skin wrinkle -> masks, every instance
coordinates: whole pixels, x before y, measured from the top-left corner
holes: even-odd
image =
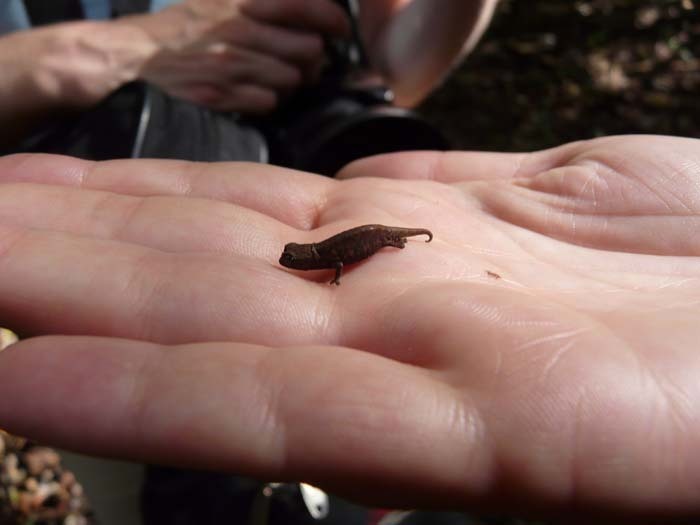
[[[382,210],[382,214],[389,214],[393,211],[398,208],[402,201],[401,197],[410,197],[406,200],[414,201],[416,197],[416,192],[411,190],[405,190],[402,185],[397,185],[395,181],[389,180],[385,180],[373,177],[362,177],[344,180],[341,188],[336,188],[340,192],[333,192],[333,197],[329,203],[330,207],[323,211],[326,217],[330,212],[336,216],[346,216],[346,213],[348,197],[359,193],[367,196],[363,204],[367,216],[375,216],[378,210]],[[382,209],[382,206],[375,204],[378,202],[387,202],[386,195],[390,194],[397,196],[392,198],[392,205],[391,209]],[[368,186],[373,188],[373,191],[368,193],[366,189]]]
[[[256,399],[264,398],[264,406],[258,409],[261,414],[261,428],[259,433],[261,437],[268,436],[276,442],[274,449],[278,452],[274,460],[275,468],[278,472],[284,472],[290,464],[288,452],[290,448],[288,433],[288,429],[293,427],[296,421],[284,421],[278,416],[289,412],[282,409],[283,403],[288,397],[289,387],[284,380],[279,379],[285,375],[276,372],[280,368],[279,351],[294,352],[294,348],[280,349],[271,349],[266,349],[253,366],[253,375],[259,379],[255,383],[260,385]],[[262,448],[267,452],[273,449],[269,444]],[[265,459],[269,462],[269,453]]]
[[[693,423],[692,420],[695,415],[694,404],[687,394],[682,388],[667,377],[662,378],[658,375],[660,385],[670,410],[670,418],[676,429],[677,436],[692,436]],[[690,477],[692,474],[692,469],[684,462],[677,462],[673,463],[678,471],[677,474],[679,478]],[[673,454],[671,458],[677,458],[677,454]],[[674,446],[674,452],[678,449]]]
[[[594,211],[598,211],[598,197],[596,189],[597,184],[593,184],[593,181],[605,183],[605,178],[600,176],[599,171],[599,164],[595,163],[579,192],[579,197],[583,200],[589,201],[592,206]],[[587,198],[587,193],[590,186],[590,190],[592,199]]]
[[[612,294],[625,293],[631,291],[646,291],[652,293],[656,293],[665,289],[673,287],[671,282],[669,285],[661,285],[657,286],[655,285],[649,288],[641,285],[637,286],[631,285],[627,286],[623,285],[618,285],[609,289],[597,290],[596,293]],[[640,305],[634,305],[636,312],[655,311],[662,311],[666,309],[656,305],[647,310],[641,308]],[[687,302],[680,303],[683,306],[687,304],[690,306],[695,306],[696,304],[700,304],[700,300],[696,302],[686,303]],[[677,307],[679,303],[675,303],[667,305],[672,308]],[[653,276],[655,274],[648,274]]]
[[[519,216],[522,210],[515,210],[512,207],[504,206],[500,194],[494,198],[489,198],[488,201],[477,195],[482,204],[481,211],[485,214],[499,221],[503,222],[510,227],[521,228],[530,232],[546,236],[546,234],[538,232],[528,225],[523,220],[519,220]]]
[[[693,213],[683,201],[683,197],[676,195],[671,191],[664,191],[663,194],[657,190],[661,182],[653,182],[655,183],[645,185],[649,191],[657,197],[658,201],[666,207],[669,215],[677,216],[678,214],[675,209],[676,205],[680,205],[682,209],[684,209],[686,213]],[[676,202],[672,204],[671,199]]]
[[[508,192],[507,194],[521,198],[533,203],[554,208],[556,207],[566,211],[570,208],[565,205],[571,203],[573,208],[579,204],[567,194],[562,194],[562,179],[575,175],[570,168],[556,168],[542,173],[533,178],[512,180],[512,183],[504,184],[504,191]],[[547,184],[551,179],[560,183],[555,185],[551,184]]]
[[[153,377],[153,370],[160,374],[164,370],[163,363],[167,366],[169,357],[159,345],[152,345],[156,352],[143,352],[139,353],[140,360],[137,366],[133,369],[133,357],[130,353],[130,366],[129,374],[121,374],[122,382],[125,375],[129,377],[129,386],[122,405],[124,415],[129,414],[124,419],[131,423],[128,434],[138,441],[147,442],[145,438],[148,434],[142,430],[148,428],[150,417],[146,408],[150,405],[151,399],[157,399],[158,393],[152,391],[154,383],[148,378]],[[144,436],[139,438],[140,434]]]
[[[544,384],[551,373],[557,365],[564,357],[570,351],[575,349],[576,340],[572,339],[565,342],[561,347],[554,351],[553,355],[549,358],[542,371],[542,377],[541,382]]]
[[[396,361],[408,364],[425,364],[424,359],[415,357],[415,339],[414,335],[420,328],[416,325],[412,325],[406,329],[403,317],[401,313],[406,306],[411,304],[411,297],[412,289],[403,287],[395,294],[381,298],[381,302],[376,302],[376,309],[370,314],[372,318],[365,320],[359,320],[359,322],[365,322],[374,328],[361,339],[348,337],[345,341],[348,346],[375,353]]]
[[[579,204],[569,199],[560,199],[554,202],[539,201],[556,212],[568,212],[575,211],[576,214],[582,216],[591,216],[595,217],[603,215],[606,217],[621,217],[625,218],[644,217],[652,217],[666,216],[677,217],[682,215],[681,213],[673,212],[669,214],[665,214],[659,211],[649,212],[637,212],[629,211],[621,212],[601,211],[597,209],[594,211],[581,210]],[[541,192],[542,188],[532,189],[529,185],[525,187],[530,191]],[[696,218],[696,212],[691,215]],[[556,207],[551,206],[556,203]],[[596,201],[596,206],[598,206]]]
[[[141,238],[143,233],[150,230],[148,221],[140,221],[141,214],[147,219],[153,207],[163,208],[163,204],[167,205],[168,212],[174,208],[170,205],[176,202],[172,196],[152,197],[128,196],[99,190],[86,190],[94,193],[95,197],[90,203],[91,208],[87,213],[89,217],[88,224],[111,224],[105,232],[96,232],[90,236],[137,243],[141,245],[150,246],[147,241],[131,238],[136,237]],[[193,251],[215,251],[228,252],[235,251],[228,241],[231,236],[227,234],[213,237],[211,242],[207,242],[201,247]],[[243,248],[256,244],[257,239],[253,232],[246,238],[242,238],[241,244]],[[223,211],[225,206],[234,206],[221,201],[216,201],[212,204]],[[174,247],[160,247],[160,251],[173,252],[184,252]],[[104,216],[103,210],[108,210],[108,216],[109,220],[97,220]],[[252,210],[245,209],[246,214],[253,215],[257,213]],[[194,197],[190,202],[197,204]],[[111,201],[115,202],[115,206],[109,205]],[[117,214],[110,210],[119,210]],[[146,229],[137,227],[146,225]],[[73,210],[68,210],[69,215]],[[252,220],[249,216],[246,220]]]
[[[693,406],[692,397],[671,379],[658,370],[647,357],[645,352],[638,352],[638,362],[641,368],[657,390],[661,393],[667,407],[671,409],[670,415],[676,424],[686,421],[689,415],[693,415]],[[678,427],[681,431],[678,435],[691,435],[692,433],[686,431],[693,425],[683,425]],[[681,410],[680,405],[685,406],[685,410]]]
[[[320,339],[331,345],[345,346],[341,342],[345,339],[339,330],[343,327],[342,319],[344,318],[342,314],[342,309],[339,305],[339,298],[337,293],[329,287],[323,293],[317,294],[317,299],[314,303],[313,308],[312,323],[315,328],[314,333],[320,334]]]
[[[680,436],[685,436],[692,435],[692,424],[688,422],[692,417],[694,404],[685,392],[668,377],[664,377],[652,367],[648,366],[650,371],[659,391],[662,395],[667,408],[670,421],[676,428],[676,434]]]
[[[571,452],[567,463],[569,476],[568,486],[565,491],[568,499],[576,509],[579,505],[579,502],[585,501],[585,485],[583,475],[583,470],[588,463],[585,453],[583,453],[582,438],[581,440],[582,429],[585,429],[584,414],[585,401],[583,395],[578,395],[575,405],[572,429],[569,441],[569,449]]]
[[[697,285],[700,284],[700,278],[687,278],[683,279],[677,280],[672,280],[666,283],[657,285],[655,289],[656,291],[660,291],[664,290],[668,288],[679,288],[689,284],[693,284]],[[700,299],[696,303],[692,303],[692,306],[700,305]]]
[[[331,186],[324,191],[319,192],[317,199],[313,200],[312,204],[310,207],[310,215],[308,218],[308,222],[302,227],[307,231],[316,229],[326,224],[324,220],[326,212],[332,204],[332,200],[329,194],[333,193],[333,186]],[[334,186],[338,186],[335,183]]]
[[[593,461],[586,451],[586,440],[583,436],[589,418],[587,408],[594,402],[597,395],[593,389],[588,389],[583,384],[575,405],[573,428],[571,436],[570,460],[568,461],[570,477],[569,493],[568,497],[573,508],[584,508],[589,505],[591,485],[591,481],[604,476],[616,475],[615,471],[610,470],[616,466],[610,464],[610,458],[594,458],[598,461]],[[623,466],[627,458],[619,458],[620,462]],[[619,523],[615,521],[610,523]]]
[[[155,341],[160,342],[164,335],[157,332],[156,327],[162,326],[156,314],[160,311],[157,307],[163,294],[162,290],[172,285],[170,281],[161,279],[161,275],[168,275],[168,271],[148,271],[147,266],[163,265],[165,260],[156,249],[149,248],[131,265],[132,271],[120,293],[120,297],[129,297],[134,295],[134,299],[130,301],[129,311],[135,314],[131,317],[140,321],[134,327],[133,323],[127,332],[133,338],[145,341]],[[121,334],[125,331],[119,322],[116,329],[112,328],[115,335]],[[155,279],[145,279],[149,277],[156,276]],[[146,327],[154,327],[148,331]]]
[[[585,327],[553,334],[551,334],[533,339],[525,343],[520,344],[513,348],[513,352],[520,352],[540,345],[544,346],[548,343],[551,343],[563,339],[572,338],[583,333],[588,333],[591,331]]]
[[[697,163],[689,159],[681,163],[679,167],[671,166],[667,162],[665,167],[668,172],[667,179],[668,184],[665,186],[670,194],[675,198],[677,203],[688,213],[691,213],[695,210],[685,202],[688,197],[688,193],[678,194],[674,189],[678,178],[682,179],[679,187],[687,186],[689,181],[691,183],[697,179],[697,175],[700,171],[700,168]],[[697,187],[698,183],[693,184]]]
[[[686,213],[674,211],[672,206],[653,188],[655,187],[646,186],[653,195],[664,203],[669,212],[665,213],[660,211],[628,211],[622,212],[600,211],[595,186],[593,186],[594,199],[581,199],[587,205],[593,205],[594,210],[582,210],[577,200],[567,199],[559,199],[555,201],[539,201],[551,207],[554,203],[558,209],[563,212],[575,211],[577,215],[584,216],[629,217],[650,217],[669,216],[673,217],[684,216],[698,216],[687,205],[683,204]],[[521,186],[538,193],[552,194],[561,197],[559,192],[554,193],[543,188],[536,186],[536,180],[525,179],[521,183],[516,182],[516,186]],[[577,165],[584,167],[588,170],[592,169],[599,173],[603,166],[612,170],[611,166],[590,159],[586,159]],[[596,175],[590,173],[586,182],[578,193],[582,196],[584,188],[588,186]],[[605,184],[604,192],[610,187],[606,177],[599,176],[597,179],[601,184]],[[620,176],[616,172],[613,176]],[[546,172],[538,175],[544,176]]]
[[[179,183],[175,185],[175,193],[188,197],[195,195],[199,195],[197,189],[201,185],[207,184],[205,183],[206,173],[203,172],[207,166],[206,164],[193,163],[185,165],[187,166],[185,170],[178,171],[177,179]]]
[[[597,275],[594,281],[600,284],[606,285],[611,288],[605,292],[621,292],[637,288],[631,288],[621,285],[613,280]],[[594,276],[587,272],[591,270],[584,267],[580,272],[575,265],[570,265],[568,269],[570,273],[575,273],[580,277],[589,279]],[[549,266],[552,264],[540,258],[539,255],[525,245],[519,246],[543,266]],[[524,292],[537,296],[540,291],[550,292],[553,288],[547,287],[534,288],[530,287]],[[659,312],[665,306],[661,300],[658,304]],[[568,305],[562,302],[557,303],[568,308]],[[604,274],[608,276],[609,272]],[[550,297],[549,300],[555,300]]]
[[[679,160],[679,166],[678,170],[683,174],[684,181],[694,186],[696,193],[696,198],[694,203],[696,206],[700,205],[697,198],[700,197],[700,161],[683,158]],[[673,170],[675,166],[668,166],[669,169]]]
[[[605,271],[605,279],[599,272],[595,275],[592,274],[589,267],[585,266],[580,270],[577,265],[569,264],[567,269],[571,273],[573,273],[590,281],[593,277],[596,283],[607,285],[614,289],[622,289],[627,290],[628,288],[608,278],[612,273],[608,270]],[[550,260],[544,260],[536,251],[531,248],[532,243],[525,243],[519,240],[516,236],[512,235],[511,238],[519,247],[524,252],[528,254],[543,266],[546,267],[552,265]],[[599,248],[589,247],[578,245],[573,245],[570,247],[587,250],[602,250]],[[663,257],[651,254],[647,257]],[[537,288],[540,290],[549,290],[549,288]],[[559,241],[565,243],[567,241]]]
[[[512,239],[522,251],[528,254],[540,264],[544,267],[552,266],[551,261],[545,261],[534,249],[530,248],[530,244],[524,243],[513,236]],[[575,265],[570,265],[568,269],[569,273],[575,273],[577,277],[590,280],[590,274],[584,273],[591,270],[579,270]],[[618,288],[619,285],[607,279],[603,279],[598,276],[597,275],[595,280],[597,283],[607,285],[614,288]],[[576,248],[586,249],[588,248],[577,246]],[[549,290],[552,288],[545,288],[545,290]],[[558,265],[554,268],[558,270]]]
[[[568,219],[570,225],[569,229],[571,233],[571,238],[574,242],[578,237],[577,221],[578,215],[573,209],[564,214]]]
[[[0,224],[0,262],[10,254],[17,245],[24,241],[29,234],[30,230],[16,226],[9,227]]]
[[[653,306],[646,310],[636,310],[639,311],[653,313],[657,313],[674,310],[680,309],[691,310],[695,310],[696,307],[700,306],[700,299],[692,298],[688,298],[688,300],[683,302],[679,302],[664,304],[660,304]]]
[[[453,397],[454,401],[449,408],[445,426],[445,434],[461,436],[463,441],[469,444],[464,453],[463,461],[465,476],[465,482],[472,486],[483,490],[492,485],[494,481],[495,465],[494,451],[490,443],[495,442],[490,437],[489,429],[485,422],[483,414],[479,410],[478,405],[467,392],[460,392],[452,386],[447,386],[454,391]]]
[[[76,166],[76,168],[70,171],[76,175],[76,179],[77,181],[76,186],[79,188],[83,188],[87,185],[87,181],[90,176],[98,165],[96,162],[89,161],[85,161]],[[29,156],[25,161],[29,161]]]
[[[514,164],[513,168],[512,173],[509,178],[516,179],[522,177],[521,171],[526,168],[527,164],[533,161],[537,158],[537,152],[528,152],[508,158],[514,159]]]
[[[672,183],[679,174],[678,169],[669,169],[667,163],[663,163],[664,170],[660,170],[656,177],[644,182],[644,187],[650,190],[655,195],[660,196],[656,188],[664,188],[668,187],[668,183]],[[637,183],[641,182],[638,177],[635,177],[635,182]],[[620,173],[618,170],[617,174],[619,177]]]
[[[448,186],[451,191],[447,194],[449,198],[442,199],[439,203],[439,206],[447,211],[448,208],[458,212],[463,211],[474,214],[475,219],[483,220],[473,212],[481,210],[483,204],[481,200],[472,190],[479,182],[470,182],[468,183],[453,183]]]
[[[298,307],[299,293],[306,294],[308,298],[319,291],[313,289],[310,283],[300,280],[292,291],[282,286],[284,276],[278,276],[276,289],[280,292],[270,296],[263,308],[252,309],[241,306],[240,308],[246,316],[236,314],[236,318],[247,317],[255,320],[251,328],[244,331],[227,333],[224,336],[240,340],[263,340],[270,345],[274,345],[282,338],[287,338],[291,343],[298,344],[315,342],[314,332],[317,328],[314,323],[318,322],[313,312],[309,313]],[[222,308],[217,308],[216,316],[225,322],[230,322],[230,310],[236,307],[225,303]],[[287,329],[282,328],[272,331],[267,328],[267,324],[278,326],[282,324],[296,327],[292,333]],[[264,336],[259,336],[256,332],[264,332]],[[265,319],[265,325],[259,320]]]
[[[695,218],[699,218],[697,212],[682,213],[676,212],[663,213],[663,212],[658,213],[642,212],[637,213],[631,212],[609,213],[608,212],[597,214],[592,212],[588,213],[576,210],[554,210],[555,212],[566,213],[568,214],[572,212],[581,217],[590,217],[594,218],[601,217],[611,218],[630,219],[659,218],[673,218],[671,219],[686,217]]]
[[[158,342],[168,343],[170,339],[162,340],[166,335],[175,337],[174,342],[190,341],[194,337],[204,337],[207,341],[213,336],[208,330],[203,333],[199,332],[192,334],[187,328],[201,324],[206,327],[211,326],[230,326],[233,313],[240,319],[245,318],[251,320],[251,330],[240,332],[225,330],[216,338],[233,339],[249,343],[257,331],[261,330],[259,321],[266,316],[257,308],[253,308],[249,297],[237,295],[235,293],[227,294],[226,300],[215,303],[204,300],[210,290],[180,285],[180,283],[187,282],[191,279],[191,268],[205,257],[211,264],[207,271],[216,271],[232,265],[230,256],[221,255],[212,261],[212,255],[189,252],[172,263],[173,269],[169,273],[172,277],[156,290],[160,297],[154,301],[153,326],[160,326],[163,320],[174,314],[168,309],[171,304],[182,301],[186,304],[193,304],[197,307],[190,315],[192,319],[182,326],[181,331],[170,334],[155,334]],[[219,286],[229,288],[241,278],[223,274]],[[269,300],[259,307],[269,306],[280,301],[278,295],[271,295]],[[264,341],[274,341],[277,334],[265,331]],[[239,260],[251,260],[251,257],[241,256]],[[163,272],[153,272],[159,275]],[[267,270],[253,270],[263,272]]]
[[[285,214],[284,218],[271,214],[284,223],[300,230],[309,231],[319,227],[322,211],[327,206],[328,194],[337,183],[335,179],[324,180],[324,186],[313,191],[297,191],[297,186],[301,186],[308,175],[299,173],[295,173],[289,194],[293,196],[291,199],[285,197],[285,206],[290,206],[289,214]]]
[[[659,373],[645,357],[642,351],[638,355],[638,362],[644,373],[639,376],[647,379],[649,384],[660,394],[659,403],[654,404],[653,411],[649,413],[649,440],[659,445],[659,440],[663,440],[663,446],[651,447],[657,451],[669,450],[670,454],[660,455],[659,460],[664,465],[660,468],[668,476],[672,471],[675,479],[683,465],[676,462],[672,464],[662,460],[663,458],[670,459],[677,457],[679,448],[684,448],[681,439],[669,445],[666,437],[675,433],[667,431],[670,425],[676,429],[675,436],[692,436],[692,423],[688,423],[693,412],[693,405],[681,389],[677,388]],[[681,410],[680,404],[686,405],[687,410]]]
[[[494,257],[507,261],[517,263],[526,262],[525,258],[521,255],[517,255],[511,250],[496,250],[482,246],[483,242],[480,241],[479,245],[471,244],[468,239],[460,240],[460,247],[468,248],[472,254],[485,256],[485,258]],[[517,247],[518,243],[514,241],[509,229],[510,224],[492,215],[487,215],[485,218],[477,217],[481,224],[487,225],[497,231],[498,234],[512,241]],[[465,206],[465,211],[469,210]],[[506,228],[502,228],[505,224]]]
[[[423,193],[417,189],[415,189],[415,185],[421,185],[426,181],[415,181],[414,184],[408,185],[400,185],[395,182],[389,180],[383,188],[386,194],[394,195],[395,202],[401,203],[401,198],[406,197],[412,203],[415,201],[423,202]],[[383,179],[373,178],[357,178],[352,181],[366,181],[370,184],[377,185],[376,182],[383,182]],[[385,196],[381,192],[370,195],[374,199],[385,200]]]
[[[105,192],[103,196],[93,203],[92,208],[89,213],[88,222],[94,224],[101,224],[100,218],[101,212],[103,207],[110,208],[104,205],[115,200],[119,204],[118,208],[122,211],[124,208],[121,204],[129,202],[129,206],[125,213],[120,213],[119,222],[115,222],[111,230],[106,237],[117,241],[130,242],[126,234],[131,228],[136,218],[143,210],[147,197],[129,197],[119,194]]]
[[[673,207],[668,199],[664,197],[658,190],[659,186],[665,190],[670,187],[668,183],[673,181],[678,171],[665,166],[665,169],[658,170],[658,174],[656,178],[651,179],[645,178],[634,177],[633,181],[637,187],[645,188],[658,202],[666,206],[670,215],[675,215]],[[674,194],[670,191],[665,191],[662,193],[669,193],[677,203],[688,212],[689,208],[684,202],[684,198]],[[614,172],[616,177],[623,177],[626,170],[617,169],[610,163],[607,164]]]
[[[378,330],[373,334],[372,339],[377,339],[382,346],[378,348],[370,349],[374,353],[379,353],[393,360],[403,363],[424,368],[433,371],[443,370],[449,367],[448,360],[442,359],[440,355],[419,354],[415,351],[416,347],[420,347],[420,341],[431,339],[437,339],[443,332],[441,327],[412,324],[406,326],[405,320],[407,312],[416,307],[416,303],[413,299],[414,289],[410,287],[405,287],[401,291],[378,308],[380,323],[374,323]],[[390,345],[385,345],[385,341],[389,341]],[[402,347],[397,349],[397,342]]]
[[[579,150],[586,143],[585,139],[569,143],[565,145],[539,151],[523,153],[524,158],[518,171],[518,178],[522,178],[527,179],[534,178],[543,173],[557,169],[559,167],[575,165],[580,155]]]
[[[426,169],[426,178],[431,181],[440,181],[444,178],[439,174],[445,173],[449,173],[449,166],[447,166],[449,158],[445,151],[441,154],[430,158],[430,162],[424,163],[423,165]]]
[[[592,463],[583,446],[587,441],[582,437],[585,426],[584,408],[590,404],[590,393],[585,385],[581,385],[581,389],[575,404],[575,416],[573,422],[573,430],[571,436],[571,451],[569,465],[569,487],[567,491],[569,500],[573,503],[580,501],[586,501],[589,496],[585,494],[588,490],[585,473],[590,472]],[[625,355],[640,367],[642,366],[638,355],[628,342],[620,339],[602,319],[585,316],[592,325],[585,331],[589,333],[595,333],[609,341],[618,341],[622,343],[619,347]]]
[[[554,212],[563,213],[572,213],[584,217],[597,217],[601,216],[610,217],[633,217],[640,216],[645,217],[658,215],[646,212],[621,212],[615,213],[610,211],[600,210],[600,205],[597,196],[598,192],[590,182],[596,178],[595,174],[589,174],[582,188],[578,190],[579,196],[583,194],[588,186],[592,187],[593,200],[585,198],[576,199],[563,197],[560,192],[549,191],[537,185],[537,181],[532,181],[528,180],[516,184],[514,188],[522,189],[526,191],[522,194],[515,193],[517,195],[526,197],[535,196],[533,200],[537,203],[545,206]],[[552,195],[557,198],[548,200],[538,199],[538,194]],[[603,193],[608,190],[609,186],[603,177],[596,179],[602,183],[605,183],[606,187],[602,189]],[[581,200],[585,206],[593,205],[594,210],[581,209]],[[540,175],[544,176],[550,173],[559,176],[559,172],[548,172]],[[673,217],[678,215],[674,212]]]
[[[320,222],[322,214],[329,205],[329,195],[338,187],[339,181],[335,179],[330,179],[323,177],[323,187],[317,188],[313,192],[309,192],[306,188],[300,193],[302,195],[301,212],[296,214],[302,216],[306,225],[305,229],[309,230],[319,227],[322,223]],[[297,172],[297,176],[301,182],[313,177],[315,183],[318,183],[318,176]],[[302,184],[295,181],[295,184]],[[314,188],[318,187],[315,184]]]
[[[494,257],[498,258],[507,259],[513,262],[524,262],[523,258],[514,256],[514,255],[506,251],[498,251],[486,248],[482,248],[475,245],[465,243],[462,246],[469,249],[475,255],[479,255],[487,257]]]
[[[405,185],[400,185],[391,189],[394,192],[407,188],[411,188],[401,193],[415,201],[413,207],[413,211],[434,207],[435,205],[444,206],[452,204],[452,199],[449,200],[445,199],[428,201],[425,194],[432,194],[437,193],[436,188],[443,188],[444,184],[431,181],[417,181],[409,186]],[[444,192],[451,197],[453,192],[451,187],[448,186],[448,191]],[[464,200],[460,198],[453,199],[461,203]]]

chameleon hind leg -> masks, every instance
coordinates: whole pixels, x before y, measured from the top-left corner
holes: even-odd
[[[340,278],[342,274],[343,266],[343,261],[339,261],[335,263],[335,275],[333,279],[328,283],[331,284],[335,284],[339,286],[340,282]]]
[[[405,237],[394,237],[392,236],[386,240],[386,246],[390,246],[402,249],[404,248],[407,242],[407,238]]]

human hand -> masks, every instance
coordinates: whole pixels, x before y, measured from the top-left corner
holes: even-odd
[[[109,22],[81,21],[49,25],[25,31],[19,31],[0,37],[0,125],[0,145],[12,144],[50,115],[63,115],[67,112],[83,110],[95,105],[124,84],[136,79],[143,62],[155,52],[155,46],[140,28]]]
[[[700,417],[693,406],[700,397],[697,322],[700,261],[693,228],[698,221],[700,144],[697,140],[665,137],[617,137],[572,144],[536,154],[446,153],[399,154],[365,160],[346,168],[342,182],[255,164],[185,164],[171,161],[119,161],[97,164],[57,157],[8,157],[0,162],[0,312],[4,324],[30,334],[67,334],[27,339],[0,353],[0,426],[51,444],[92,453],[235,472],[270,479],[302,479],[367,502],[403,507],[428,505],[544,515],[569,512],[645,518],[679,518],[698,514]],[[284,243],[319,241],[346,228],[371,222],[432,229],[433,243],[410,240],[405,250],[386,249],[345,272],[340,287],[326,285],[333,272],[293,272],[276,264]]]
[[[279,97],[312,76],[323,57],[322,36],[346,34],[348,22],[339,6],[330,0],[190,0],[153,14],[126,17],[113,21],[85,21],[56,24],[0,37],[0,123],[8,133],[0,133],[0,144],[11,144],[48,115],[92,107],[124,84],[140,79],[151,81],[170,94],[219,110],[236,110],[248,113],[264,112],[273,108]]]
[[[349,24],[344,12],[337,4],[329,0],[188,0],[155,14],[125,18],[122,23],[142,27],[157,43],[158,50],[142,69],[141,77],[159,86],[171,94],[215,109],[251,113],[265,112],[275,108],[279,98],[315,76],[323,60],[323,37],[328,36],[343,36],[349,32]]]

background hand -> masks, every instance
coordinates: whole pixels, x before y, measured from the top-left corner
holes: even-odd
[[[152,82],[168,93],[215,109],[248,113],[264,112],[274,108],[280,97],[314,77],[323,59],[323,38],[347,34],[348,22],[342,9],[330,0],[189,0],[153,14],[125,17],[112,21],[83,21],[55,24],[1,36],[0,45],[0,122],[7,133],[0,133],[0,145],[12,144],[48,116],[64,115],[68,112],[88,109],[125,84],[140,79]]]
[[[612,516],[677,517],[697,514],[700,466],[696,451],[700,422],[693,404],[699,395],[697,348],[698,249],[690,234],[697,219],[698,141],[664,137],[618,137],[580,143],[529,155],[467,153],[390,155],[350,165],[342,182],[258,165],[198,165],[161,161],[124,161],[96,164],[56,157],[10,157],[2,160],[0,195],[0,312],[7,326],[36,334],[77,334],[28,339],[0,354],[0,418],[8,430],[83,451],[230,471],[276,479],[300,478],[366,501],[399,506],[436,505],[548,513],[583,509]],[[325,284],[331,272],[300,273],[282,269],[275,263],[285,242],[315,242],[346,228],[369,222],[430,228],[436,236],[431,244],[411,240],[404,251],[387,249],[345,272],[340,288]]]
[[[315,78],[321,66],[324,54],[323,38],[348,35],[349,23],[342,9],[331,0],[189,0],[153,15],[126,18],[123,23],[143,27],[158,44],[159,51],[144,65],[141,76],[173,95],[216,109],[252,113],[269,111],[275,107],[280,96],[290,92],[304,82]]]

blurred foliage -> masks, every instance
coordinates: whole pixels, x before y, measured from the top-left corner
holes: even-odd
[[[421,108],[421,112],[448,134],[458,149],[521,151],[545,148],[574,140],[621,133],[656,133],[700,137],[700,0],[502,0],[488,32],[475,51],[452,76]]]

